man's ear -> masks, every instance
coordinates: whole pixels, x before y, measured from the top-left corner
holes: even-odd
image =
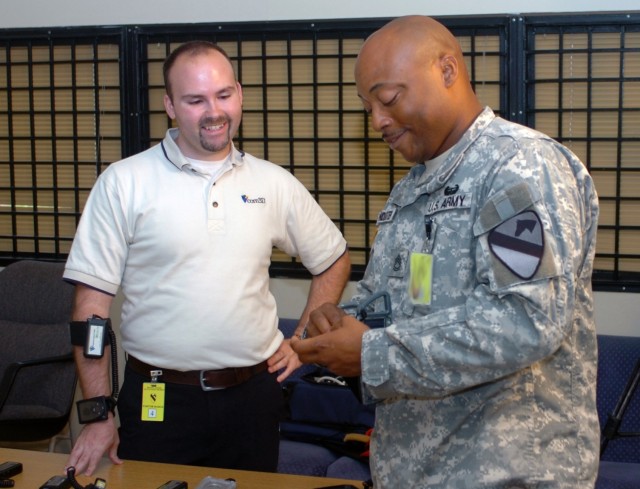
[[[241,84],[238,82],[236,82],[237,93],[239,94],[240,102],[241,107],[243,103],[243,93]]]
[[[164,103],[165,110],[170,119],[175,119],[175,112],[174,108],[173,103],[169,95],[165,93],[163,101]]]
[[[459,74],[459,70],[458,61],[455,56],[447,54],[443,56],[440,60],[440,65],[442,72],[443,76],[443,80],[446,88],[450,88],[454,84],[457,79]]]

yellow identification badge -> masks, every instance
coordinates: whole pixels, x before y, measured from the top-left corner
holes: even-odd
[[[162,422],[164,419],[165,393],[165,383],[154,383],[147,382],[143,383],[142,404],[142,408],[141,421],[151,421]]]
[[[409,289],[408,291],[410,299],[413,304],[428,305],[431,301],[432,281],[433,259],[433,255],[429,254],[413,252],[410,257],[410,268]]]

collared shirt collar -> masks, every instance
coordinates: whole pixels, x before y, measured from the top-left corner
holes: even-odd
[[[179,132],[179,128],[172,128],[167,130],[165,137],[161,143],[161,147],[164,154],[168,161],[181,170],[192,167],[191,166],[188,160],[183,154],[175,141]],[[232,142],[230,161],[231,165],[242,165],[244,162],[244,152],[237,149]]]

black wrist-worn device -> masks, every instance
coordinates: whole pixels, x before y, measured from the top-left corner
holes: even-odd
[[[107,420],[109,412],[115,413],[116,401],[112,396],[98,396],[91,398],[77,401],[78,420],[80,424],[85,424]]]

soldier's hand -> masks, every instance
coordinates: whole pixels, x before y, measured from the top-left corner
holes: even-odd
[[[361,371],[361,359],[362,337],[369,328],[363,323],[353,317],[342,312],[340,319],[331,323],[331,331],[303,340],[292,341],[291,346],[303,363],[315,363],[326,367],[336,374],[346,376],[358,376]]]

